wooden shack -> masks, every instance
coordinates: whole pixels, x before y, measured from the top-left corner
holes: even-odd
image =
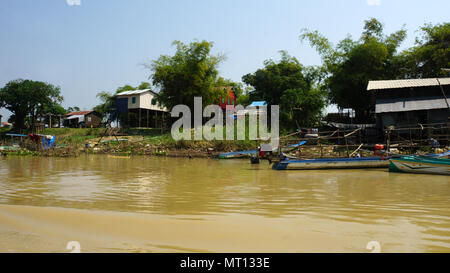
[[[367,90],[370,92],[374,92],[376,100],[375,111],[377,127],[383,130],[390,128],[398,131],[399,134],[403,134],[410,135],[419,133],[423,137],[433,137],[433,131],[439,131],[439,137],[445,140],[449,138],[448,133],[448,129],[450,124],[449,115],[450,78],[425,78],[423,79],[383,80],[379,81],[370,81]]]
[[[101,119],[100,115],[96,112],[91,110],[87,111],[82,111],[72,112],[65,115],[64,121],[64,125],[65,127],[80,128],[91,128],[100,127],[101,123]]]

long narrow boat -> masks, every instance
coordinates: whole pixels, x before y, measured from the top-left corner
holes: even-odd
[[[371,168],[385,168],[389,166],[389,160],[379,157],[364,157],[360,158],[332,158],[310,159],[300,160],[302,159],[289,159],[278,161],[274,161],[272,168],[276,170],[303,170],[326,169],[348,169]]]
[[[239,151],[235,152],[223,153],[219,155],[218,156],[219,159],[233,159],[237,158],[248,157],[252,156],[257,155],[258,151],[256,150],[250,150],[246,151]],[[307,143],[306,141],[300,141],[299,143],[291,145],[281,148],[281,149],[283,152],[290,151],[294,149]],[[272,150],[275,152],[276,150],[277,149]]]
[[[424,156],[419,156],[413,155],[411,156],[405,156],[398,158],[391,158],[390,160],[389,171],[394,172],[419,173],[428,174],[435,174],[450,175],[450,159],[433,158]]]

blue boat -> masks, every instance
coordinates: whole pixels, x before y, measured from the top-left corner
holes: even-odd
[[[258,151],[256,150],[249,150],[247,151],[241,151],[226,153],[221,154],[217,157],[220,159],[231,159],[236,158],[249,157],[254,156],[258,154]],[[299,143],[287,146],[282,148],[282,151],[287,151],[292,150],[307,143],[307,141],[300,141]],[[275,152],[276,150],[277,149],[272,150]]]
[[[287,158],[283,160],[278,161],[274,161],[272,168],[276,170],[304,170],[327,169],[348,169],[371,168],[387,168],[389,165],[389,161],[387,158],[377,157],[363,157],[361,158],[331,158],[309,159],[297,159]]]

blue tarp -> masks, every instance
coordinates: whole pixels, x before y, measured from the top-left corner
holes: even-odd
[[[55,140],[56,138],[55,136],[51,136],[53,137],[49,139],[45,137],[42,137],[42,141],[43,149],[45,150],[50,148],[54,148],[55,144]]]
[[[28,137],[28,135],[18,134],[9,133],[5,135],[10,136],[24,137]]]

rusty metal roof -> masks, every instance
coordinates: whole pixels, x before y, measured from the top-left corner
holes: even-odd
[[[83,111],[71,112],[67,114],[66,115],[66,116],[79,115],[86,115],[94,111],[91,110],[89,111]]]
[[[439,86],[439,81],[441,85],[450,85],[450,78],[440,78],[439,79],[435,78],[413,79],[391,80],[387,80],[369,81],[367,89],[368,91],[372,90],[393,89],[405,88],[416,87],[435,86]]]

